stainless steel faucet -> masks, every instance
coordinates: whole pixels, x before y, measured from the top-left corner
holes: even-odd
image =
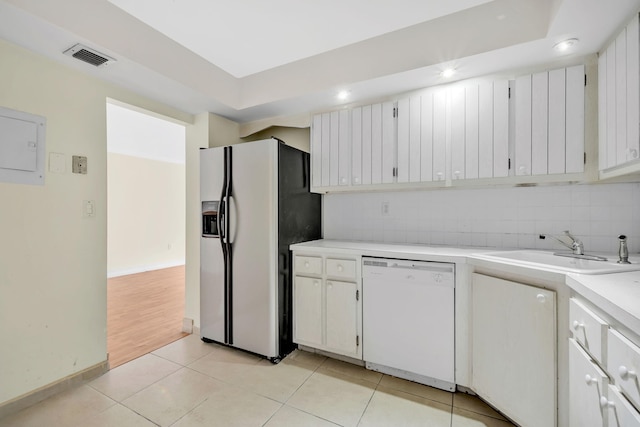
[[[544,240],[546,237],[550,237],[554,239],[560,243],[564,246],[572,250],[573,255],[584,255],[584,245],[580,240],[576,238],[567,230],[563,232],[564,236],[565,236],[571,239],[571,243],[568,243],[552,235],[544,234],[540,234],[539,237]]]

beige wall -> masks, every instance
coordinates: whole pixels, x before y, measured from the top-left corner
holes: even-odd
[[[66,160],[66,172],[61,174],[46,172],[45,186],[34,186],[0,183],[0,338],[0,405],[26,393],[103,362],[106,358],[107,194],[106,101],[108,97],[190,124],[194,121],[192,116],[77,72],[4,41],[0,42],[0,106],[42,115],[47,118],[46,153],[63,153]],[[208,134],[188,134],[191,126],[187,126],[187,157],[192,161],[198,145],[208,144]],[[71,174],[71,155],[82,155],[88,157],[88,175]],[[82,200],[95,200],[96,217],[83,218]],[[187,189],[187,201],[191,196],[192,189]]]
[[[185,165],[113,153],[107,153],[108,168],[108,236],[107,240],[108,254],[107,270],[109,277],[183,264],[185,259]]]

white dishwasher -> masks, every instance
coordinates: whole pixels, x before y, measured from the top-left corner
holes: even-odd
[[[454,362],[454,304],[455,264],[446,263],[363,257],[363,357],[367,368],[449,391],[455,391]]]

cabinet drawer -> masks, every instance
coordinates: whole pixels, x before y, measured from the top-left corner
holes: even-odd
[[[608,404],[605,410],[608,416],[608,427],[640,427],[640,415],[618,390],[613,386],[609,386],[608,393]]]
[[[302,256],[295,256],[295,266],[296,274],[305,274],[322,275],[322,258],[318,257]]]
[[[356,262],[353,260],[331,259],[326,259],[326,270],[327,276],[349,279],[356,280]]]
[[[603,357],[605,354],[608,324],[577,300],[573,298],[570,301],[570,309],[569,326],[574,338],[587,350],[596,361],[606,365],[606,359]]]
[[[609,383],[607,375],[596,365],[593,363],[591,358],[574,339],[569,339],[569,411],[570,427],[603,426],[606,414],[600,410],[600,400],[603,395],[606,395],[606,389]]]
[[[635,406],[640,409],[640,391],[638,375],[640,370],[640,348],[616,331],[610,328],[608,339],[608,358],[607,369],[609,374],[613,379],[616,384]]]

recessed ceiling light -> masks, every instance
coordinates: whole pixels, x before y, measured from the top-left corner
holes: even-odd
[[[337,95],[337,97],[338,99],[343,101],[349,98],[350,94],[350,91],[345,90],[341,90]]]
[[[573,38],[565,40],[564,40],[555,44],[553,47],[553,49],[559,52],[566,52],[576,45],[579,41],[577,38]]]
[[[453,68],[446,68],[440,73],[441,77],[446,78],[451,78],[456,72],[457,71]]]

